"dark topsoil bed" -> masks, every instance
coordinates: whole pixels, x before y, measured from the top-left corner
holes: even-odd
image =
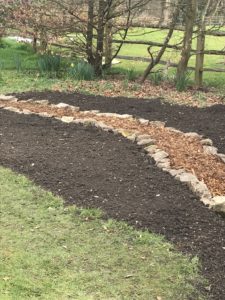
[[[20,99],[26,100],[30,98],[37,99],[49,99],[53,103],[65,102],[69,104],[78,106],[83,110],[97,109],[103,112],[125,113],[151,120],[165,121],[167,126],[172,126],[184,132],[196,132],[212,139],[215,145],[221,153],[225,153],[225,105],[217,105],[203,109],[184,106],[174,105],[167,103],[162,103],[159,99],[151,100],[143,100],[123,98],[124,97],[109,98],[101,96],[89,96],[76,93],[72,94],[53,92],[30,92],[17,95]]]
[[[26,175],[39,185],[63,197],[68,204],[73,203],[79,206],[88,207],[97,207],[103,209],[107,218],[114,218],[118,220],[124,220],[138,228],[147,229],[159,234],[165,235],[168,240],[176,244],[177,248],[186,253],[199,256],[203,266],[203,273],[210,283],[210,296],[214,299],[225,299],[225,220],[207,208],[191,193],[187,187],[174,179],[168,174],[158,169],[150,159],[146,156],[141,148],[120,136],[116,136],[111,133],[107,133],[91,127],[84,127],[73,124],[66,124],[54,119],[44,118],[33,115],[21,115],[0,109],[0,164]]]

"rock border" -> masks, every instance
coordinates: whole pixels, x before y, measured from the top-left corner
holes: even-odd
[[[119,134],[136,144],[143,147],[147,155],[155,161],[157,167],[168,173],[177,180],[187,185],[193,193],[194,192],[207,207],[221,213],[225,213],[225,196],[217,196],[213,197],[205,183],[203,181],[199,181],[195,175],[183,169],[172,169],[170,163],[169,154],[158,147],[150,135],[137,133],[131,130],[127,131],[121,128],[114,128],[109,126],[103,122],[97,121],[93,118],[86,118],[78,119],[69,116],[55,117],[52,115],[45,112],[38,113],[34,113],[26,109],[21,110],[10,106],[5,106],[1,108],[17,113],[28,114],[35,114],[44,117],[52,117],[66,123],[73,123],[87,126],[88,125],[94,126],[108,132],[111,132],[115,134]],[[205,138],[195,132],[185,133],[172,127],[166,127],[166,128],[174,132],[180,133],[193,138],[198,139],[203,146],[205,153],[215,155],[225,164],[225,154],[219,153],[217,148],[213,146],[213,142],[211,139]],[[126,114],[108,113],[102,113],[97,110],[92,110],[88,111],[82,111],[83,114],[96,114],[96,116],[111,117],[115,117],[121,119],[136,119],[140,124],[145,125],[151,124],[152,125],[165,127],[164,122],[158,121],[151,121],[141,118],[136,118],[131,115]],[[30,99],[25,102],[29,102],[46,105],[50,105],[54,108],[69,108],[79,113],[80,107],[69,105],[63,102],[56,105],[50,104],[48,100],[36,100]],[[0,95],[0,99],[9,102],[18,102],[17,98],[13,96]]]

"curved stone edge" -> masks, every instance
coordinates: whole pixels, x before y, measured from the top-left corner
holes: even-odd
[[[91,125],[101,129],[102,130],[116,134],[119,134],[136,144],[143,147],[147,155],[155,161],[157,167],[168,173],[177,180],[187,185],[194,194],[199,197],[201,202],[211,209],[215,210],[216,212],[225,213],[225,196],[217,196],[213,197],[205,183],[203,181],[199,181],[195,175],[183,169],[172,169],[170,163],[169,154],[161,149],[159,149],[150,135],[137,133],[131,130],[125,130],[121,128],[114,128],[109,126],[103,122],[97,121],[93,118],[89,118],[75,119],[74,117],[66,116],[60,117],[54,117],[54,118],[66,123],[73,123],[87,126]],[[168,129],[176,133],[184,134],[185,136],[198,139],[203,146],[205,153],[217,156],[221,161],[225,163],[225,154],[218,153],[218,149],[214,147],[211,139],[205,138],[195,132],[191,132],[185,133],[172,127],[166,127]],[[97,110],[91,110],[87,111],[82,111],[83,114],[88,114],[92,113],[98,116],[109,117],[115,117],[121,119],[136,119],[140,124],[145,125],[151,124],[152,125],[165,127],[165,122],[157,121],[151,121],[141,118],[136,118],[128,114],[106,113],[102,113]],[[36,100],[30,99],[25,101],[46,105],[57,108],[69,108],[77,112],[81,111],[79,107],[70,105],[65,103],[54,104],[50,104],[48,100]],[[38,113],[34,113],[26,109],[21,110],[10,106],[4,106],[3,109],[4,109],[18,113],[29,114],[35,114],[44,117],[52,117],[54,116],[45,112]],[[11,102],[16,102],[19,100],[13,96],[8,96],[0,95],[0,100],[3,100]]]

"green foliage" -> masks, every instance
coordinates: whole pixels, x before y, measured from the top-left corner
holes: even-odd
[[[0,37],[0,48],[4,48],[5,46],[2,39]]]
[[[32,48],[31,44],[25,43],[20,43],[17,47],[18,50],[26,51],[26,52],[30,53],[34,52],[33,48]]]
[[[129,85],[129,83],[128,79],[124,79],[126,80],[123,80],[123,86],[124,90],[128,89]]]
[[[0,84],[4,82],[3,81],[2,71],[4,68],[4,61],[0,60]]]
[[[159,72],[155,72],[151,74],[150,79],[153,83],[153,84],[157,85],[157,86],[161,84],[164,79],[164,77],[162,73],[163,72],[157,71]]]
[[[61,67],[61,58],[59,55],[45,54],[43,55],[41,55],[38,59],[38,67],[41,75],[47,75],[50,77],[58,77]]]
[[[185,91],[190,83],[191,72],[185,72],[184,74],[178,77],[175,77],[175,86],[177,90],[178,91],[180,92]]]
[[[85,80],[87,81],[92,80],[95,78],[95,74],[93,66],[92,66],[88,63],[82,60],[76,62],[71,64],[69,69],[68,71],[71,78],[78,80]]]
[[[131,68],[127,68],[129,69],[125,70],[125,76],[126,80],[130,81],[134,81],[136,78],[136,73],[134,68],[133,67]]]
[[[14,300],[43,299],[94,299],[154,300],[159,297],[163,299],[172,300],[202,299],[195,286],[203,280],[198,273],[199,262],[196,258],[187,257],[173,249],[173,246],[158,236],[147,232],[137,231],[123,222],[118,222],[114,220],[101,220],[101,211],[88,209],[79,209],[75,207],[64,206],[62,199],[54,197],[51,193],[46,192],[35,186],[23,176],[19,176],[6,169],[0,168],[1,235],[0,259],[0,299]]]
[[[13,58],[13,59],[15,66],[17,72],[21,72],[22,70],[22,59],[20,55],[15,55]]]

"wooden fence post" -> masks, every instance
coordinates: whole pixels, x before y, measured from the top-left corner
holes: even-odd
[[[200,28],[199,26],[197,41],[197,49],[195,70],[195,84],[196,88],[198,88],[202,87],[203,81],[203,75],[204,59],[205,41],[205,26],[201,26]]]

